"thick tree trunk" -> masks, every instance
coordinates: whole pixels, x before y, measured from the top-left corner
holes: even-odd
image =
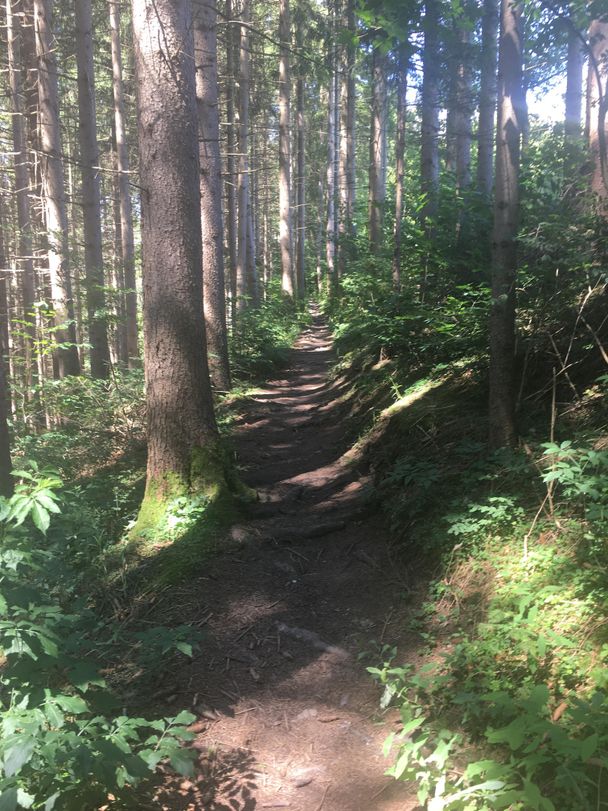
[[[373,253],[377,253],[381,250],[383,242],[383,219],[386,194],[385,174],[386,158],[386,140],[385,133],[386,123],[387,89],[384,62],[376,49],[372,56],[372,87],[370,133],[369,160],[368,226],[370,247]]]
[[[407,75],[408,71],[406,59],[401,59],[398,68],[397,101],[397,126],[395,151],[396,169],[395,202],[394,247],[392,265],[392,276],[393,288],[398,292],[401,288],[401,254],[404,189],[405,159],[406,130],[407,92]]]
[[[289,0],[279,0],[279,36],[280,46],[279,69],[279,233],[282,272],[281,279],[281,289],[286,296],[293,298],[295,294],[292,249],[291,184],[290,103],[290,71],[289,54],[291,43]]]
[[[80,162],[81,166],[85,272],[91,375],[95,378],[109,378],[110,364],[104,285],[104,269],[101,215],[101,197],[99,167],[100,160],[96,129],[95,87],[92,37],[92,0],[75,0],[75,20],[79,123]]]
[[[10,397],[7,379],[5,358],[7,351],[0,333],[0,496],[11,497],[13,490],[13,479],[11,475],[12,470],[10,440],[8,422],[10,410]]]
[[[221,198],[221,164],[219,144],[219,125],[217,83],[217,8],[215,0],[196,1],[194,8],[194,36],[199,134],[200,184],[203,255],[203,279],[204,309],[210,370],[213,383],[219,390],[226,391],[231,387],[227,337]]]
[[[588,88],[588,98],[589,144],[592,162],[591,189],[597,196],[600,208],[604,214],[608,214],[608,45],[608,21],[594,20],[589,27],[589,44],[590,48]]]
[[[516,238],[518,226],[520,152],[526,110],[525,97],[523,90],[521,17],[521,6],[512,4],[512,0],[501,0],[501,20],[498,81],[498,114],[496,144],[496,180],[493,235],[492,240],[492,305],[490,317],[490,356],[489,437],[492,448],[513,445],[516,438],[514,407],[515,295],[517,263]]]
[[[305,194],[306,189],[305,176],[305,122],[304,99],[304,76],[300,65],[296,90],[297,163],[296,194],[296,214],[297,230],[296,251],[296,285],[298,296],[303,299],[306,291],[305,270],[306,203]],[[300,50],[303,46],[303,27],[301,19],[297,27],[297,45]]]
[[[4,349],[4,353],[8,359],[9,347],[9,297],[10,275],[7,253],[5,245],[5,240],[6,226],[4,200],[0,193],[0,344]],[[7,362],[6,368],[8,369],[11,364]]]
[[[61,136],[59,117],[58,83],[54,40],[52,30],[52,0],[34,0],[36,47],[38,62],[39,122],[42,155],[41,164],[47,233],[49,248],[48,259],[52,301],[56,328],[55,337],[58,343],[57,356],[57,371],[60,377],[81,372],[77,348],[68,251],[68,224],[65,194]]]
[[[239,73],[239,102],[238,106],[239,128],[238,212],[238,240],[236,278],[237,309],[242,312],[247,304],[247,263],[248,243],[249,165],[248,159],[249,97],[250,72],[249,65],[249,33],[247,25],[241,25],[240,30]],[[242,12],[242,22],[248,24],[250,19],[250,11],[249,0],[244,0]]]
[[[3,210],[0,208],[0,496],[11,497],[13,490],[13,479],[11,475],[11,453],[8,423],[10,411],[10,394],[8,388],[8,352],[9,348],[8,337],[8,299],[7,280],[8,274],[5,270],[8,264],[4,245],[4,227]],[[0,204],[4,201],[0,200]]]
[[[458,29],[458,35],[460,55],[456,72],[456,105],[455,118],[456,174],[457,190],[461,192],[469,187],[471,182],[471,155],[473,100],[471,46],[471,34],[462,24]]]
[[[226,198],[228,262],[231,314],[231,329],[234,330],[236,321],[237,305],[237,196],[236,152],[237,148],[234,90],[235,80],[235,28],[232,22],[232,0],[226,0],[225,12],[228,25],[226,32],[226,133],[227,147],[226,168],[227,172],[226,185]]]
[[[569,26],[568,33],[567,80],[565,99],[565,133],[568,140],[576,140],[580,138],[583,89],[583,73],[584,55],[583,44],[575,28]]]
[[[340,207],[339,214],[339,267],[340,277],[345,272],[349,254],[350,245],[348,241],[352,237],[354,208],[355,180],[355,78],[354,74],[355,54],[355,47],[351,39],[355,34],[354,0],[345,0],[343,4],[342,26],[349,39],[347,43],[342,45],[341,52],[340,110],[339,184]]]
[[[429,223],[436,219],[438,202],[439,167],[439,11],[437,0],[426,0],[425,11],[423,22],[424,39],[423,58],[423,75],[421,95],[422,118],[421,125],[421,190],[426,199],[421,214],[423,223],[428,229]]]
[[[120,234],[121,256],[125,288],[126,352],[129,368],[135,368],[140,365],[137,314],[137,300],[133,222],[129,177],[129,156],[125,120],[121,42],[120,35],[120,0],[109,0],[114,110],[120,222]]]
[[[326,259],[328,279],[327,279],[330,290],[337,282],[336,252],[336,224],[337,220],[336,203],[336,139],[335,135],[336,119],[335,103],[336,99],[336,77],[335,72],[331,75],[328,93],[327,161],[326,183],[327,197],[326,242]]]
[[[480,82],[478,135],[477,142],[477,190],[484,196],[489,199],[493,188],[494,143],[495,129],[494,124],[496,105],[496,76],[498,13],[498,5],[497,0],[483,0],[481,67]]]
[[[25,324],[25,391],[30,392],[33,382],[34,356],[34,346],[36,338],[36,320],[34,304],[36,298],[34,266],[32,256],[33,251],[31,213],[30,208],[28,166],[25,126],[25,114],[21,78],[22,65],[21,56],[21,32],[20,19],[22,11],[20,1],[13,3],[7,0],[6,5],[6,15],[8,50],[9,84],[14,162],[15,191],[18,232],[18,244],[20,276],[23,305],[23,317]]]
[[[198,134],[195,87],[194,53],[191,26],[192,17],[189,0],[133,0],[133,27],[138,105],[138,127],[142,197],[142,228],[145,360],[148,450],[146,493],[133,534],[162,526],[168,501],[193,491],[214,497],[223,477],[217,455],[217,435],[208,370],[204,318],[201,304],[203,299]]]

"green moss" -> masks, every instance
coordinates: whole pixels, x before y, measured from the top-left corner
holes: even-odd
[[[128,560],[127,570],[136,577],[145,571],[146,582],[175,583],[184,579],[214,551],[228,528],[240,515],[243,502],[255,500],[255,492],[240,482],[220,442],[212,446],[193,448],[188,476],[171,472],[147,481],[145,493],[136,523],[128,534],[126,555]]]

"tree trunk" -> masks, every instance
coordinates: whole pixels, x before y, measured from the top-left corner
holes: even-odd
[[[80,373],[80,364],[77,348],[68,251],[68,222],[65,195],[59,108],[57,70],[54,39],[52,32],[52,0],[34,0],[36,47],[38,62],[39,121],[41,151],[41,164],[47,233],[49,248],[48,259],[52,301],[56,328],[55,336],[57,343],[57,370],[59,377]]]
[[[336,157],[335,152],[336,140],[335,136],[336,114],[335,107],[336,95],[335,90],[336,76],[334,71],[331,77],[328,91],[327,164],[327,175],[326,179],[327,199],[326,246],[326,257],[328,280],[330,290],[336,283],[336,199]]]
[[[305,295],[306,280],[305,273],[305,251],[306,205],[305,192],[306,188],[305,179],[305,141],[304,78],[302,65],[299,65],[296,94],[297,158],[296,201],[297,238],[296,261],[296,287],[299,298],[303,299]],[[303,46],[303,22],[300,18],[296,27],[297,35],[297,44],[299,51]]]
[[[92,377],[104,379],[109,378],[110,364],[104,285],[104,266],[101,219],[101,198],[99,168],[100,159],[96,129],[95,85],[92,38],[92,0],[75,0],[75,22],[78,95],[80,160],[81,168],[86,295],[90,349],[90,367]]]
[[[202,254],[197,114],[191,8],[188,0],[133,0],[133,28],[138,106],[138,132],[142,197],[142,230],[146,393],[148,452],[146,493],[133,534],[162,527],[169,501],[193,492],[213,497],[223,480],[217,452],[217,435],[208,370],[205,329],[202,307]]]
[[[8,422],[10,410],[10,397],[7,379],[5,357],[7,353],[7,348],[4,344],[2,332],[0,330],[0,496],[9,497],[13,494],[13,485],[10,442]]]
[[[423,63],[423,74],[421,96],[422,117],[421,126],[421,191],[426,198],[421,213],[423,223],[427,228],[436,219],[438,203],[439,167],[439,43],[438,39],[439,25],[439,11],[437,0],[426,0],[423,28],[424,34]]]
[[[477,190],[485,197],[489,199],[492,193],[493,179],[494,123],[496,107],[496,74],[498,15],[498,5],[497,0],[483,0],[482,35],[481,65],[479,107],[477,167]]]
[[[235,329],[237,306],[237,206],[236,192],[237,186],[236,159],[237,142],[236,135],[234,90],[235,76],[235,28],[232,22],[232,0],[226,0],[225,12],[228,25],[226,32],[226,70],[227,74],[226,89],[226,110],[227,150],[226,167],[227,171],[226,190],[228,265],[231,306],[231,330]]]
[[[355,79],[354,73],[355,55],[355,47],[352,39],[355,35],[354,0],[346,0],[343,4],[343,17],[342,22],[344,31],[348,36],[348,42],[342,45],[341,54],[340,115],[339,184],[340,204],[339,217],[339,271],[341,277],[345,271],[350,251],[350,240],[353,235],[354,197],[355,191]]]
[[[516,238],[518,223],[520,152],[525,116],[525,96],[523,90],[521,16],[521,6],[512,4],[512,0],[501,0],[501,20],[498,80],[498,112],[496,144],[496,180],[493,233],[492,238],[492,305],[490,317],[490,356],[489,433],[490,443],[493,448],[513,445],[516,438],[514,407],[515,295],[517,263]]]
[[[240,30],[239,75],[239,103],[238,107],[239,127],[238,215],[238,241],[236,275],[237,309],[242,312],[247,304],[247,268],[248,234],[249,176],[248,148],[249,108],[249,86],[250,82],[249,69],[249,33],[247,25],[241,25]],[[248,24],[250,19],[250,0],[244,0],[242,12],[242,22]]]
[[[580,138],[581,132],[581,121],[583,86],[583,73],[584,55],[583,44],[575,28],[568,27],[567,81],[565,100],[565,130],[566,138],[571,141]]]
[[[398,67],[397,102],[397,125],[395,150],[396,170],[395,205],[394,244],[392,267],[392,277],[393,287],[398,293],[401,288],[401,245],[403,210],[405,162],[406,128],[407,94],[407,78],[408,68],[406,59],[400,59]]]
[[[33,384],[34,348],[36,337],[36,320],[34,304],[36,298],[35,273],[32,255],[33,251],[27,152],[25,129],[25,114],[21,80],[22,65],[21,58],[21,5],[19,0],[13,4],[10,0],[6,0],[6,16],[8,49],[9,91],[11,106],[12,135],[14,158],[15,194],[17,211],[19,266],[20,270],[25,340],[25,390],[29,393]]]
[[[0,496],[8,498],[13,494],[13,483],[11,459],[10,440],[8,422],[10,411],[10,394],[8,388],[8,352],[9,348],[8,335],[8,292],[7,288],[8,272],[4,270],[8,266],[4,243],[4,227],[3,210],[0,208]],[[9,22],[9,34],[11,29]],[[4,202],[0,199],[0,205]]]
[[[608,214],[608,153],[607,149],[608,133],[607,121],[608,105],[608,22],[593,19],[589,29],[589,45],[590,49],[589,62],[588,97],[589,143],[592,161],[591,190],[597,197],[600,209],[604,214]]]
[[[280,211],[279,234],[282,273],[281,280],[281,289],[288,298],[294,298],[294,282],[292,248],[291,195],[290,164],[291,160],[290,129],[290,74],[289,53],[291,46],[290,15],[289,0],[279,0],[279,36],[280,46],[279,69],[279,207]]]
[[[120,223],[120,235],[121,257],[125,288],[124,294],[126,329],[126,351],[129,369],[136,368],[140,365],[137,314],[137,298],[133,222],[129,175],[129,154],[125,122],[124,97],[122,71],[122,58],[120,34],[120,13],[121,9],[119,0],[109,0],[114,111]]]
[[[194,36],[199,134],[200,183],[203,256],[203,276],[204,310],[211,377],[216,388],[227,392],[231,387],[227,336],[221,198],[221,164],[219,144],[219,125],[217,83],[217,8],[215,0],[198,1],[194,8]]]
[[[456,109],[455,113],[456,177],[457,189],[460,193],[471,185],[471,153],[472,131],[473,98],[471,52],[471,36],[469,31],[465,26],[466,18],[463,25],[458,26],[458,36],[460,55],[456,72]]]
[[[372,57],[372,89],[370,131],[369,166],[368,219],[370,249],[373,253],[377,253],[381,250],[383,242],[383,218],[386,193],[385,177],[386,153],[386,139],[385,135],[386,119],[387,91],[384,61],[375,48]]]

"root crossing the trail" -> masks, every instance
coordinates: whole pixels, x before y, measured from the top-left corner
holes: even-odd
[[[202,650],[173,692],[199,715],[195,745],[201,754],[202,775],[173,788],[172,809],[176,792],[183,800],[181,808],[235,811],[278,808],[306,811],[400,811],[416,807],[406,787],[383,775],[388,764],[380,750],[389,727],[377,723],[378,692],[357,655],[373,643],[390,641],[402,618],[394,609],[400,589],[388,551],[387,534],[379,517],[364,513],[369,482],[344,455],[348,448],[341,396],[349,388],[346,380],[329,380],[328,372],[334,357],[331,336],[322,318],[315,312],[312,325],[301,336],[292,351],[290,367],[248,399],[237,424],[236,441],[243,478],[261,497],[250,521],[233,528],[231,549],[214,559],[195,582],[200,617],[207,634]]]

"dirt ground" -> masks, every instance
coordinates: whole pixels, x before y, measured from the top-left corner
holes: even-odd
[[[243,479],[261,495],[250,519],[233,528],[231,549],[213,560],[188,586],[197,593],[199,624],[206,634],[201,651],[172,686],[172,709],[191,708],[198,714],[196,747],[200,752],[200,774],[165,788],[166,807],[212,811],[247,811],[284,808],[299,811],[405,811],[417,807],[411,789],[383,775],[388,764],[380,748],[395,719],[379,724],[378,692],[357,655],[400,636],[405,611],[400,595],[408,588],[407,577],[393,559],[382,519],[365,508],[369,480],[344,454],[349,449],[340,401],[346,382],[327,378],[334,357],[330,333],[317,313],[310,328],[303,333],[294,348],[289,368],[246,401],[234,435]],[[174,610],[179,614],[178,594]]]

